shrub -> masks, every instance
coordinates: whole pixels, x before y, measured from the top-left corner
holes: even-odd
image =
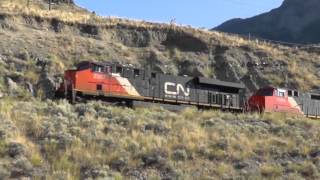
[[[56,171],[62,171],[68,173],[70,173],[74,175],[78,175],[79,177],[80,169],[76,163],[71,160],[69,155],[68,154],[64,154],[59,157],[58,157],[53,161],[52,166],[55,172]]]
[[[175,150],[172,154],[172,158],[177,161],[183,161],[187,160],[188,156],[186,151],[183,149],[179,149]]]
[[[7,142],[3,141],[5,140],[0,140],[0,157],[2,157],[6,155],[8,146]]]
[[[34,154],[32,154],[31,158],[30,156],[30,161],[33,166],[39,167],[43,165],[43,161],[41,156],[39,155],[41,154],[36,153]]]
[[[319,177],[320,177],[317,167],[311,162],[306,162],[306,161],[302,163],[294,163],[289,165],[288,168],[288,169],[290,172],[299,173],[304,177],[314,178]]]
[[[283,168],[282,167],[277,165],[266,164],[262,166],[261,165],[260,170],[261,174],[266,177],[271,178],[275,178],[281,176],[283,172]]]
[[[230,165],[225,163],[221,163],[219,164],[215,167],[214,171],[219,177],[223,177],[227,175],[231,175],[233,170],[233,167]]]
[[[216,160],[220,161],[218,160],[224,160],[222,159],[226,158],[227,154],[227,152],[223,150],[217,149],[213,149],[215,150],[210,150],[208,156],[209,159],[212,160]]]

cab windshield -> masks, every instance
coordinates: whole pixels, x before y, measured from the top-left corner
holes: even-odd
[[[78,71],[85,70],[90,68],[90,64],[86,62],[81,62],[83,63],[79,63],[77,66],[77,69]]]
[[[273,96],[274,89],[267,88],[269,89],[260,89],[256,94],[256,96]]]

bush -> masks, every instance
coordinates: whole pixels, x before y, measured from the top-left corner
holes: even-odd
[[[183,161],[187,160],[188,156],[186,151],[183,149],[179,149],[175,150],[172,154],[173,159],[176,161]]]
[[[41,156],[39,155],[41,154],[36,153],[32,154],[32,156],[30,157],[30,161],[33,166],[37,167],[41,167],[43,165],[43,161]]]
[[[283,171],[283,168],[282,167],[277,165],[266,164],[262,166],[261,165],[260,170],[261,174],[266,177],[271,178],[276,178],[282,175]]]
[[[312,162],[304,162],[302,163],[298,163],[290,164],[288,168],[289,171],[291,172],[300,173],[303,177],[307,177],[312,178],[320,177],[318,169]]]
[[[64,154],[54,160],[52,164],[54,171],[60,171],[72,174],[75,176],[79,176],[80,170],[79,165],[74,162],[71,160],[69,155],[68,154]]]
[[[0,157],[2,157],[6,155],[8,150],[8,145],[4,140],[0,140]]]

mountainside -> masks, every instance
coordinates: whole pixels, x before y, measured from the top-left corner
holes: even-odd
[[[319,139],[320,133],[320,125],[318,121],[311,121],[301,117],[287,117],[281,114],[234,114],[215,111],[198,111],[194,109],[187,109],[180,113],[170,112],[157,107],[146,109],[132,109],[108,106],[101,102],[78,103],[74,106],[63,100],[59,101],[52,98],[56,87],[61,81],[61,76],[64,71],[82,60],[111,61],[132,64],[138,67],[150,67],[157,71],[174,74],[212,77],[222,80],[243,82],[250,92],[268,84],[305,90],[320,89],[320,50],[314,47],[293,48],[256,41],[248,41],[237,36],[163,23],[163,24],[109,17],[103,18],[76,6],[73,1],[63,0],[55,0],[49,12],[47,0],[30,0],[29,7],[26,0],[1,0],[0,7],[0,179],[17,179],[22,178],[43,179],[199,179],[241,179],[282,178],[286,179],[299,178],[319,179],[320,159]]]
[[[59,80],[56,75],[62,74],[65,69],[73,67],[75,63],[83,60],[110,61],[133,64],[138,67],[151,67],[155,70],[173,74],[196,76],[204,76],[216,78],[222,80],[243,82],[250,91],[269,84],[303,90],[319,89],[320,74],[319,53],[318,49],[306,48],[297,49],[254,41],[248,41],[236,36],[228,36],[221,33],[202,30],[170,24],[161,24],[115,18],[102,18],[86,11],[72,4],[56,3],[49,12],[47,4],[42,1],[30,1],[35,3],[26,8],[24,1],[13,1],[5,0],[1,2],[0,25],[0,38],[4,40],[0,42],[0,73],[3,78],[0,82],[0,91],[7,92],[14,87],[13,83],[18,83],[17,91],[21,92],[26,90],[37,96],[41,95],[50,96]]]
[[[281,41],[299,43],[311,43],[315,44],[320,42],[320,37],[318,33],[320,30],[320,19],[319,15],[320,1],[316,0],[285,0],[282,5],[278,8],[271,11],[251,18],[245,19],[234,19],[226,22],[213,29],[225,32],[241,34],[245,35],[249,35],[249,33],[254,36],[267,39]]]

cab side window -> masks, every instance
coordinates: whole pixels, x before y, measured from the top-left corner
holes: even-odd
[[[112,74],[112,67],[110,66],[106,66],[106,70],[105,68],[107,74]]]
[[[97,65],[93,65],[92,68],[93,73],[94,72],[103,73],[104,71],[104,70],[103,66]]]
[[[280,97],[285,97],[286,95],[286,90],[280,89],[278,89],[277,92],[277,96]]]
[[[122,74],[123,72],[123,68],[121,66],[117,66],[116,69],[116,73]]]
[[[134,77],[136,77],[140,76],[140,70],[138,69],[134,69]]]

